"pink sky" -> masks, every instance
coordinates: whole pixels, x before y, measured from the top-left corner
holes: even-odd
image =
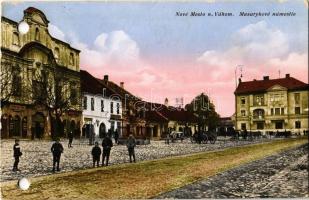
[[[234,112],[235,69],[237,65],[242,65],[243,81],[249,81],[255,79],[262,79],[265,75],[270,76],[271,79],[279,77],[279,69],[282,78],[288,73],[293,77],[302,81],[308,83],[308,64],[307,47],[300,51],[293,50],[291,42],[287,34],[280,30],[271,26],[264,21],[253,24],[250,24],[240,29],[233,34],[230,39],[230,45],[220,50],[206,50],[199,55],[177,59],[177,56],[172,58],[163,56],[159,61],[151,61],[141,57],[138,44],[122,31],[111,33],[114,40],[109,44],[112,48],[106,49],[106,39],[110,36],[105,34],[103,38],[98,36],[95,42],[96,49],[92,49],[80,43],[75,44],[78,48],[82,50],[81,57],[81,68],[87,70],[97,77],[102,77],[108,73],[110,80],[116,83],[125,82],[125,88],[129,91],[145,100],[162,103],[167,96],[172,106],[176,97],[184,97],[184,104],[189,103],[194,97],[203,92],[209,94],[215,105],[217,111],[222,117],[231,116]],[[237,77],[240,77],[240,68],[237,68]],[[254,33],[259,32],[263,37]]]

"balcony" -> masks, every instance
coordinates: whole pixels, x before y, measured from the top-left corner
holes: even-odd
[[[265,116],[263,115],[253,115],[252,120],[255,121],[264,121],[265,120]]]

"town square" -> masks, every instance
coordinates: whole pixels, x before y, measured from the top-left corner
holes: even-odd
[[[141,198],[168,199],[241,198],[309,198],[308,173],[308,120],[309,114],[308,89],[308,17],[308,1],[274,1],[269,4],[265,1],[228,3],[224,1],[212,2],[101,2],[2,2],[1,35],[1,198],[6,199],[123,199]]]

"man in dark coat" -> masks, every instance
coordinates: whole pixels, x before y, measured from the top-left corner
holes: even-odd
[[[68,148],[72,148],[72,144],[74,136],[72,129],[70,132],[69,130],[68,137],[69,141],[68,146]]]
[[[17,139],[16,139],[13,148],[14,153],[13,154],[14,159],[15,159],[13,167],[13,171],[19,171],[18,167],[19,161],[19,157],[22,156],[22,152],[21,152],[19,144],[19,140]]]
[[[99,146],[98,142],[95,142],[95,145],[92,149],[93,163],[93,167],[95,167],[95,163],[97,163],[97,167],[99,167],[99,163],[101,154],[101,148]]]
[[[61,154],[63,153],[63,147],[61,143],[58,141],[60,141],[59,138],[55,140],[57,141],[52,145],[51,150],[51,151],[53,155],[53,173],[55,170],[55,166],[57,162],[57,171],[60,171],[60,168],[59,167]]]
[[[115,144],[118,144],[119,134],[117,129],[114,133]]]
[[[130,134],[128,139],[127,140],[127,146],[129,155],[130,163],[132,162],[132,158],[133,156],[133,161],[136,162],[135,158],[135,154],[134,149],[136,145],[136,141],[132,134]]]
[[[111,137],[105,136],[102,142],[103,151],[102,158],[103,156],[102,161],[102,166],[104,166],[104,161],[106,157],[106,166],[108,166],[109,158],[111,149],[113,146],[112,140],[109,138]]]

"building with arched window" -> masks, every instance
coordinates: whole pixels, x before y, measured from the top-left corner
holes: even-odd
[[[242,82],[241,80],[235,92],[236,102],[236,112],[235,119],[236,129],[244,129],[263,132],[290,131],[293,133],[303,133],[308,130],[308,84],[305,83],[292,77],[288,74],[283,78],[275,79],[271,79],[267,76],[263,76],[263,80],[257,80]]]
[[[74,131],[76,136],[80,136],[81,132],[81,110],[80,91],[79,62],[79,50],[72,47],[67,43],[53,37],[49,34],[48,30],[49,22],[44,13],[36,8],[30,7],[24,11],[23,21],[29,24],[29,31],[20,38],[17,28],[19,23],[3,16],[1,23],[2,28],[1,33],[2,37],[1,46],[2,55],[1,60],[1,104],[2,108],[1,119],[1,136],[8,138],[12,137],[39,138],[53,136],[54,133],[61,137],[66,135],[68,131]],[[58,110],[64,110],[63,114]]]

